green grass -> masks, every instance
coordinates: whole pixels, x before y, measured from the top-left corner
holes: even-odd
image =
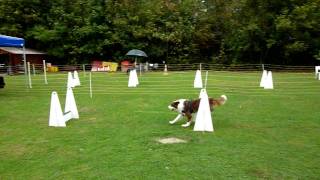
[[[6,87],[0,90],[1,109],[0,114],[0,179],[164,179],[320,179],[320,113],[319,109],[320,89],[320,82],[314,79],[314,75],[310,73],[273,73],[275,90],[265,90],[259,87],[261,73],[209,72],[207,92],[213,98],[225,93],[228,97],[228,101],[224,106],[217,108],[213,114],[215,133],[194,132],[191,128],[181,128],[182,121],[174,125],[169,125],[168,121],[173,119],[177,115],[167,109],[168,103],[179,98],[197,98],[200,90],[192,88],[195,72],[171,72],[167,77],[160,73],[145,73],[139,78],[140,84],[137,88],[127,88],[127,75],[118,73],[92,73],[93,99],[89,95],[89,76],[80,75],[82,86],[73,89],[81,119],[68,121],[66,128],[48,127],[50,97],[51,91],[57,91],[63,108],[65,97],[67,74],[48,74],[49,85],[45,85],[42,75],[33,76],[33,89],[26,89],[24,76],[6,76]],[[184,144],[160,144],[155,140],[166,137],[176,137],[189,141]]]

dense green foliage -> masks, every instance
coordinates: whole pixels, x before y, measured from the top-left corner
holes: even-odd
[[[0,0],[0,33],[27,38],[27,47],[32,47],[46,51],[50,55],[67,63],[80,63],[87,62],[94,58],[120,60],[128,50],[135,48],[144,50],[149,56],[149,61],[160,62],[164,60],[170,63],[182,63],[205,62],[235,64],[240,63],[307,64],[315,64],[320,57],[320,0],[292,0],[288,1],[276,0],[159,0],[14,0]]]

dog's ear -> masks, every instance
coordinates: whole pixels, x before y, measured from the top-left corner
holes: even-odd
[[[175,108],[178,108],[179,101],[176,101],[172,103],[171,106]]]

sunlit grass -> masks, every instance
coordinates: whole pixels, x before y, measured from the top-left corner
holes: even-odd
[[[27,89],[24,76],[5,76],[6,87],[0,90],[0,179],[77,179],[81,178],[104,179],[219,179],[223,178],[246,179],[264,178],[269,179],[317,179],[320,175],[319,163],[320,139],[319,105],[320,91],[320,82],[314,79],[314,75],[310,73],[273,73],[275,90],[265,90],[259,87],[261,73],[209,72],[207,91],[209,96],[216,97],[226,93],[229,102],[213,111],[214,133],[193,132],[191,128],[182,128],[180,123],[169,125],[168,121],[173,119],[176,114],[167,110],[168,103],[179,98],[197,98],[200,90],[192,88],[195,72],[169,72],[168,76],[158,73],[143,73],[139,79],[140,83],[137,88],[127,88],[128,75],[119,73],[92,73],[93,98],[90,98],[89,87],[89,74],[79,74],[82,86],[74,88],[74,92],[81,119],[68,121],[66,128],[58,128],[48,127],[50,97],[51,91],[57,91],[63,108],[68,74],[48,74],[49,85],[45,85],[42,74],[32,77],[33,89]],[[175,137],[188,141],[182,144],[160,144],[156,140],[166,137]]]

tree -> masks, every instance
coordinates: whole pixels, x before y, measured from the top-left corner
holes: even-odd
[[[319,0],[293,0],[289,1],[271,0],[146,0],[62,0],[2,0],[0,6],[0,33],[15,36],[24,37],[27,41],[27,46],[36,48],[45,51],[59,63],[65,64],[86,63],[95,58],[100,59],[117,61],[122,59],[127,51],[136,48],[146,51],[151,61],[158,62],[166,61],[170,63],[190,63],[207,62],[233,64],[240,63],[306,64],[312,64],[317,63],[316,59],[319,55],[320,47],[320,29]]]

